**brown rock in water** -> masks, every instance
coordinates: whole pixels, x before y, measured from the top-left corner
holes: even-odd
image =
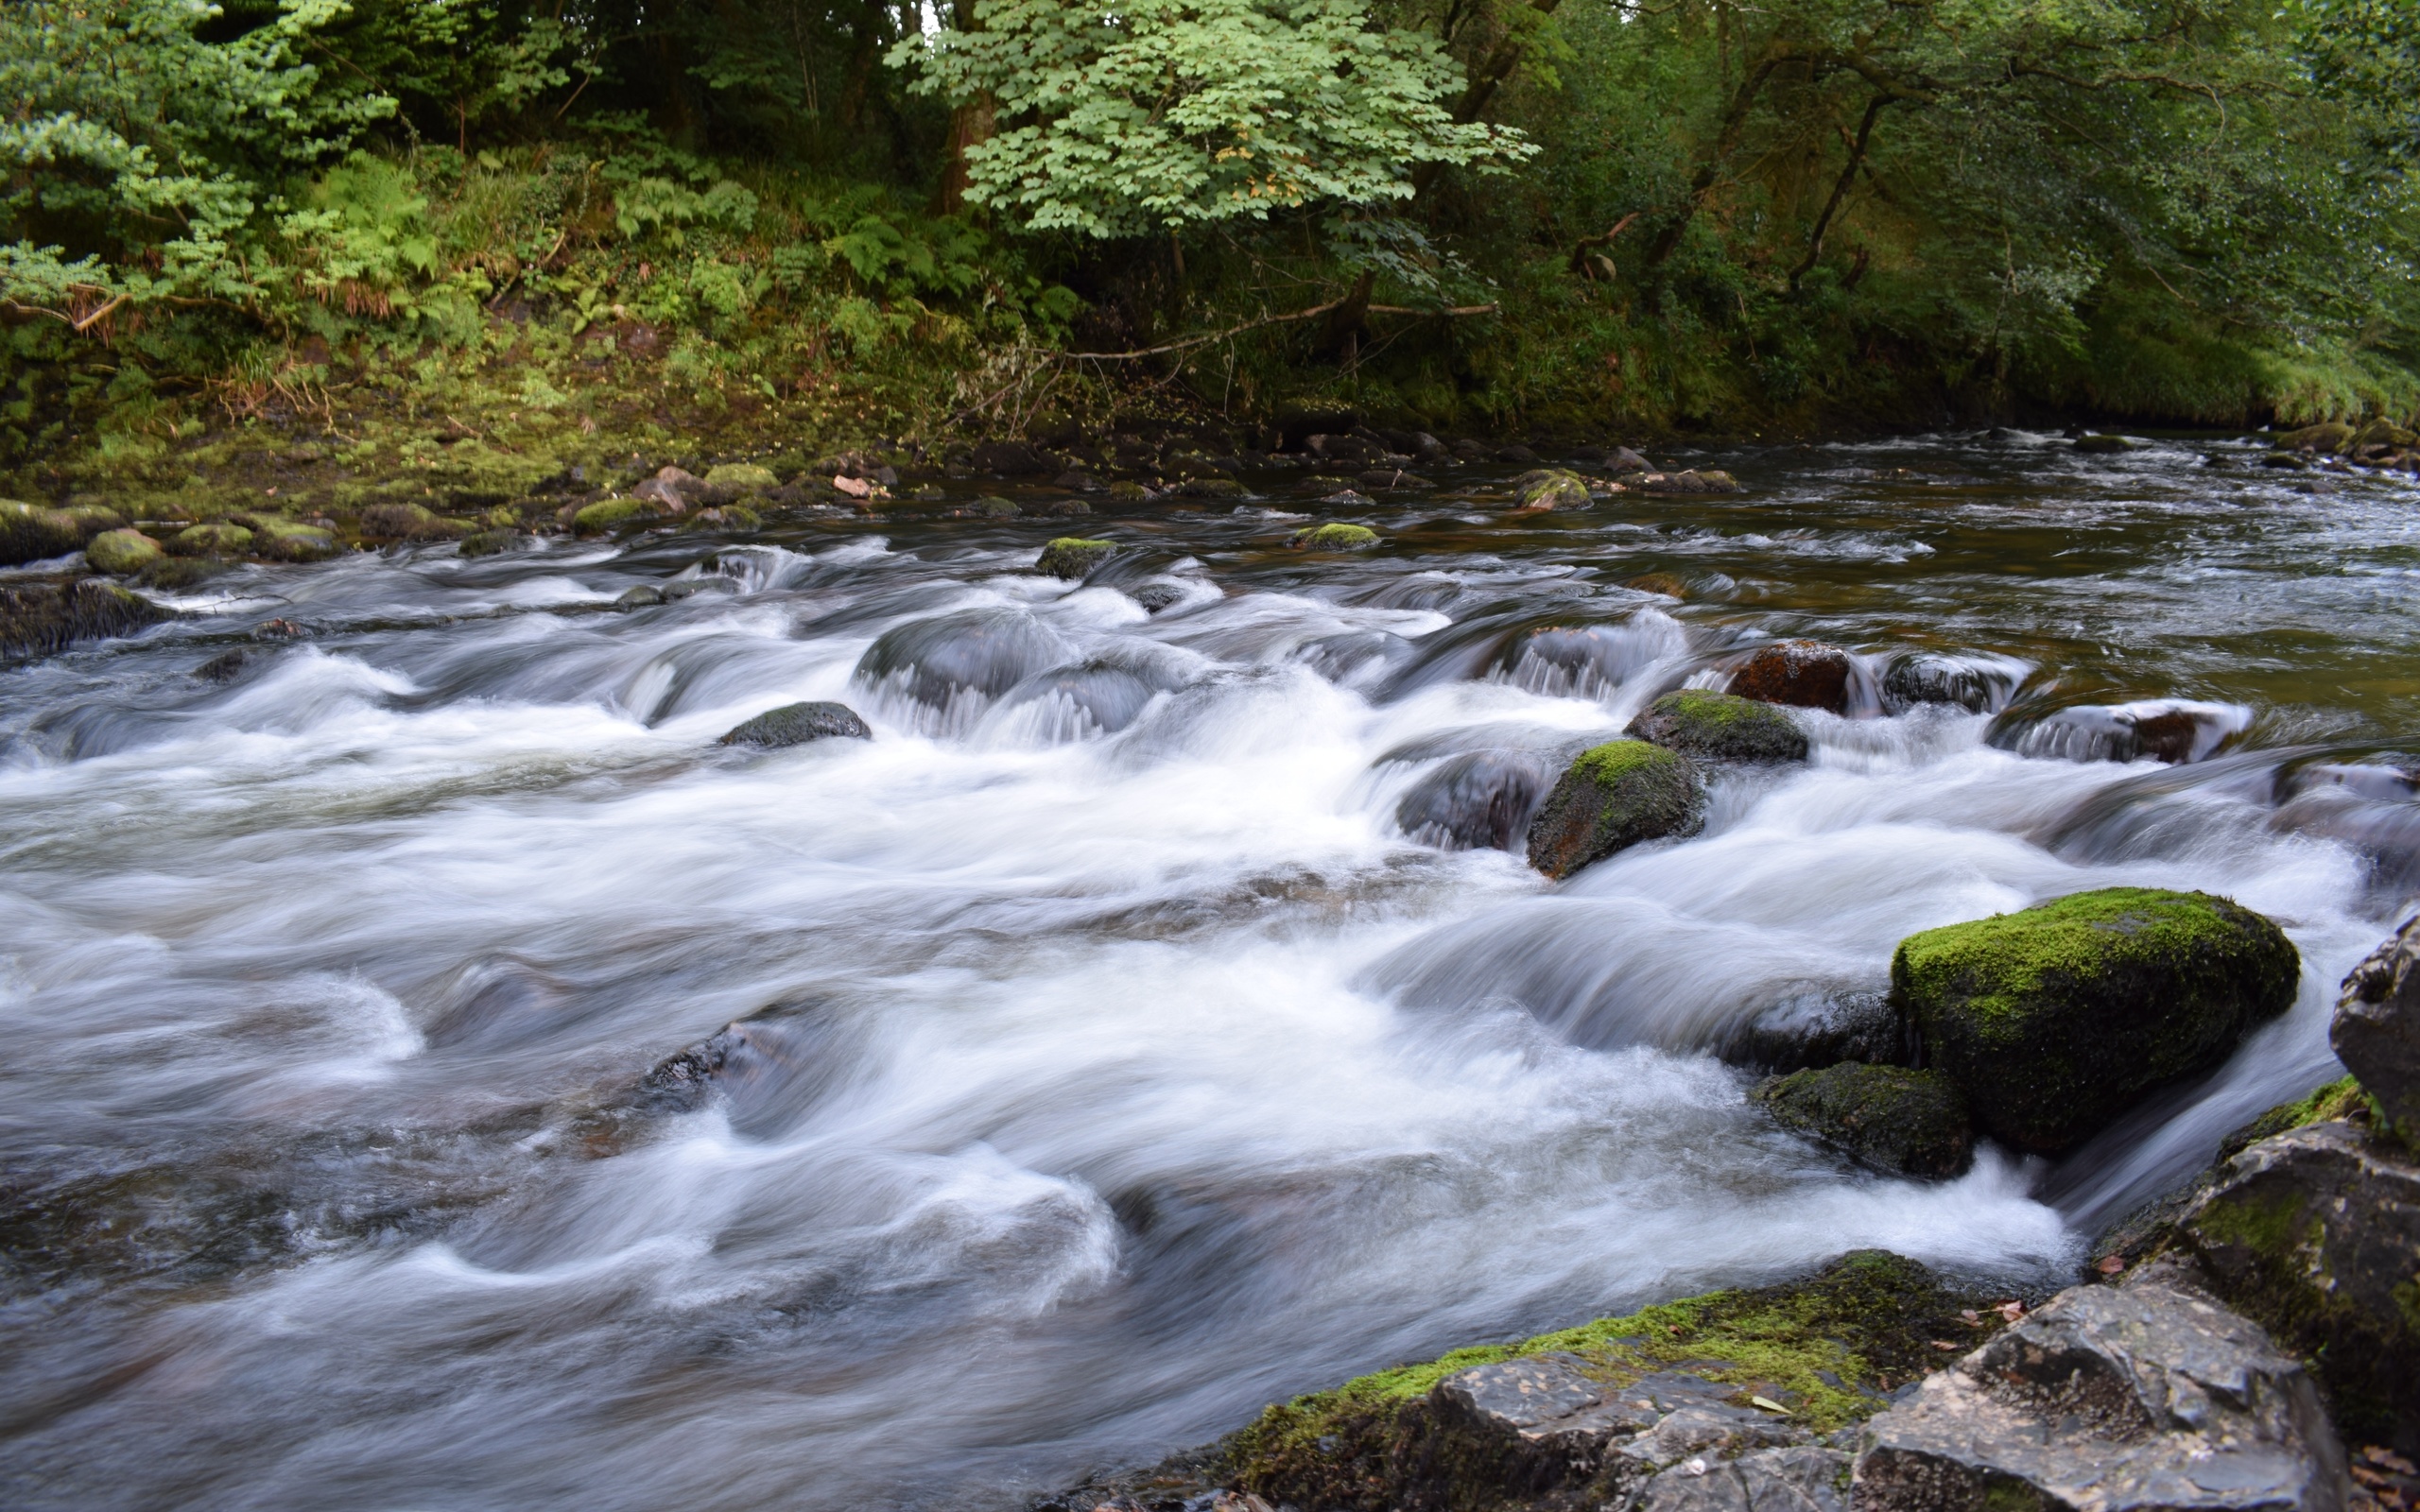
[[[1653,593],[1685,601],[1689,595],[1686,584],[1673,574],[1654,572],[1637,576],[1626,581],[1623,586],[1636,591]]]
[[[1837,713],[1846,713],[1852,661],[1846,650],[1822,643],[1797,639],[1761,647],[1732,672],[1728,691],[1739,696],[1775,704],[1821,709]]]

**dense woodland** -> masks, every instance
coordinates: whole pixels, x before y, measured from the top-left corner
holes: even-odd
[[[1022,425],[1042,412],[1145,393],[1243,414],[1322,394],[1443,427],[1765,431],[2086,414],[2189,424],[2409,414],[2420,401],[2420,25],[2407,0],[1157,0],[1098,9],[1013,0],[16,0],[1,12],[0,304],[9,344],[4,444],[16,462],[79,447],[130,457],[248,419],[337,420],[371,406],[575,424],[726,421],[887,434]]]

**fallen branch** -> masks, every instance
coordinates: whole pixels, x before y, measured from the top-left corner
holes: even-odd
[[[1053,354],[1056,360],[1085,361],[1126,361],[1176,352],[1220,341],[1264,327],[1322,318],[1341,309],[1350,300],[1350,295],[1305,309],[1256,318],[1229,328],[1151,347],[1115,352],[1069,352]],[[1370,303],[1365,306],[1366,313],[1462,318],[1497,313],[1500,305],[1493,302],[1482,305],[1427,308]]]

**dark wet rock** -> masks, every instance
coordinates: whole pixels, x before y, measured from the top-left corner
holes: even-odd
[[[179,616],[129,591],[92,577],[68,583],[0,587],[0,657],[41,657],[54,654],[77,643],[124,636]]]
[[[1726,1062],[1770,1073],[1788,1073],[1852,1061],[1872,1064],[1905,1064],[1914,1057],[1904,1022],[1886,993],[1876,991],[1835,992],[1811,990],[1792,995],[1759,1011],[1715,1047]]]
[[[838,702],[812,701],[783,706],[749,719],[719,737],[717,744],[771,747],[790,747],[828,738],[870,739],[872,732],[856,712]]]
[[[1183,587],[1173,582],[1159,581],[1139,584],[1131,591],[1130,595],[1149,612],[1155,615],[1184,601],[1188,594]]]
[[[13,566],[67,555],[83,546],[89,534],[69,511],[40,507],[12,499],[0,499],[0,566]]]
[[[868,687],[905,697],[940,714],[945,722],[972,715],[976,707],[1001,696],[1028,678],[1063,663],[1067,647],[1058,636],[1028,615],[1010,610],[984,609],[960,611],[910,622],[885,632],[871,645],[853,671],[853,679]]]
[[[1101,493],[1107,489],[1105,482],[1091,472],[1079,470],[1069,470],[1053,479],[1052,486],[1080,493]]]
[[[2122,436],[2107,434],[2091,434],[2078,438],[2072,444],[2076,452],[2091,455],[2105,455],[2125,453],[2133,450],[2132,444]]]
[[[2002,1507],[2105,1509],[2109,1512],[2176,1512],[2201,1508],[2320,1512],[2343,1506],[2345,1462],[2309,1376],[2251,1323],[2191,1291],[2147,1279],[2124,1287],[2073,1287],[1947,1369],[1927,1378],[1911,1398],[1868,1421],[1855,1469],[1851,1503],[1862,1512],[1993,1512]]]
[[[479,558],[500,554],[515,549],[527,539],[515,530],[508,528],[482,531],[464,538],[458,543],[458,554],[464,558]]]
[[[1744,491],[1734,476],[1724,470],[1705,469],[1666,472],[1649,472],[1637,476],[1631,486],[1644,492],[1658,494],[1731,494]]]
[[[1049,541],[1037,559],[1035,570],[1043,575],[1069,580],[1080,580],[1117,553],[1117,544],[1111,541],[1079,538],[1059,538]]]
[[[164,556],[141,567],[134,576],[134,581],[143,587],[170,592],[191,588],[227,570],[226,564],[215,558],[167,557]]]
[[[1370,507],[1377,502],[1373,498],[1349,487],[1321,497],[1318,502],[1325,505],[1349,508],[1358,508]]]
[[[1395,823],[1409,838],[1445,850],[1511,849],[1527,834],[1530,822],[1555,779],[1557,760],[1549,751],[1508,750],[1470,751],[1449,758],[1409,788],[1395,806]]]
[[[1804,1070],[1764,1081],[1751,1094],[1783,1125],[1824,1142],[1868,1167],[1886,1174],[1938,1178],[1961,1176],[1972,1160],[1973,1133],[1966,1097],[1957,1084],[1942,1073],[1845,1061],[1826,1068]]]
[[[1795,640],[1760,646],[1736,666],[1730,675],[1729,691],[1737,696],[1764,702],[1819,709],[1837,713],[1847,712],[1853,659],[1844,649],[1814,641]]]
[[[222,684],[233,681],[260,653],[247,647],[236,647],[215,656],[195,669],[192,675],[197,680]]]
[[[614,609],[625,610],[660,605],[666,601],[663,590],[657,586],[642,584],[627,590],[614,601]]]
[[[995,440],[981,443],[973,448],[970,457],[971,465],[980,472],[1009,476],[1038,476],[1055,474],[1063,470],[1049,455],[1028,442],[1018,440]]]
[[[1070,517],[1090,515],[1092,511],[1088,504],[1078,498],[1063,498],[1029,502],[1023,507],[1026,514],[1046,517]],[[1111,494],[1122,497],[1114,488]]]
[[[2273,451],[2261,455],[2258,464],[2265,468],[2283,470],[2301,470],[2308,465],[2304,458],[2294,453],[2282,451]]]
[[[2358,1438],[2393,1443],[2406,1453],[2420,1453],[2420,1306],[2413,1294],[2420,1273],[2420,1159],[2410,1146],[2350,1120],[2317,1122],[2253,1143],[2228,1161],[2176,1226],[2215,1295],[2270,1329],[2283,1345],[2310,1358],[2339,1424]]]
[[[1557,880],[1631,846],[1657,838],[1694,833],[1703,823],[1704,795],[1698,768],[1687,757],[1641,740],[1613,740],[1585,751],[1563,773],[1530,825],[1526,840],[1530,866]]]
[[[2046,714],[2014,711],[1996,723],[1986,739],[1994,746],[2026,755],[2082,761],[2132,761],[2147,757],[2175,765],[2207,759],[2250,725],[2250,711],[2243,706],[2175,700],[2150,700],[2116,706],[2075,706]]]
[[[1616,475],[1652,471],[1651,465],[1643,455],[1627,447],[1615,447],[1603,465]]]
[[[359,533],[366,537],[406,542],[457,540],[473,532],[474,527],[469,522],[441,516],[416,503],[387,503],[367,507],[359,515]],[[595,512],[607,510],[611,506],[630,505],[622,519],[661,512],[652,502],[612,500],[585,507],[577,513],[582,530],[611,528],[587,523]]]
[[[1629,734],[1705,761],[1784,762],[1806,760],[1809,750],[1808,738],[1789,716],[1771,704],[1728,694],[1688,688],[1659,696],[1630,724]]]
[[[1696,1458],[1661,1472],[1641,1488],[1635,1512],[1848,1512],[1851,1458],[1843,1452],[1810,1445],[1755,1451],[1733,1460]]]
[[[1513,480],[1517,509],[1524,511],[1542,511],[1584,508],[1591,503],[1588,481],[1579,473],[1560,469],[1541,469],[1523,473]]]
[[[1900,942],[1892,965],[1893,996],[1922,1043],[1925,1065],[1946,1073],[1967,1091],[1981,1129],[2022,1149],[2055,1154],[2104,1126],[2152,1087],[2216,1068],[2256,1026],[2280,1016],[2293,1002],[2300,957],[2276,924],[2221,897],[2154,889],[2112,888],[2076,894],[2014,913],[1923,932]]]
[[[1276,420],[1282,449],[1298,449],[1306,445],[1311,437],[1322,435],[1348,434],[1361,422],[1361,415],[1355,407],[1342,402],[1309,400],[1288,404],[1277,411]]]
[[[1974,713],[1996,713],[2011,704],[2028,670],[2023,663],[1998,657],[1918,652],[1895,657],[1887,666],[1881,682],[1885,706],[1895,711],[1928,703],[1956,705]]]
[[[2412,918],[2353,970],[2345,979],[2330,1030],[2330,1046],[2395,1129],[2420,1139],[2420,917]]]
[[[1020,682],[1002,700],[1002,710],[1029,710],[1028,735],[1052,740],[1076,740],[1123,730],[1134,722],[1157,695],[1183,687],[1188,679],[1184,667],[1174,660],[1134,655],[1117,655],[1048,669]]]
[[[107,531],[96,536],[85,545],[87,562],[95,571],[116,576],[132,576],[162,558],[163,550],[158,543],[139,531],[129,528]]]
[[[1374,548],[1381,540],[1374,530],[1357,524],[1332,522],[1298,530],[1288,537],[1287,544],[1293,549],[1319,551],[1353,551]]]
[[[1357,474],[1356,481],[1362,487],[1379,490],[1410,489],[1431,487],[1430,479],[1398,468],[1381,467],[1363,471]]]
[[[1495,454],[1497,460],[1517,465],[1534,466],[1541,460],[1537,453],[1528,446],[1515,443],[1498,448]]]
[[[1245,491],[1239,482],[1232,477],[1214,475],[1197,475],[1185,478],[1175,485],[1173,491],[1181,497],[1210,499],[1230,499],[1242,497]]]
[[[1352,434],[1318,434],[1306,438],[1304,448],[1308,454],[1324,461],[1340,463],[1357,468],[1376,463],[1388,455],[1383,445]]]

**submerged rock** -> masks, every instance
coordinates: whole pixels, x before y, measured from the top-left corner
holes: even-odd
[[[810,701],[783,706],[749,719],[719,737],[717,744],[773,747],[790,747],[826,738],[871,739],[872,732],[859,716],[845,705],[829,701]]]
[[[1659,696],[1630,724],[1629,734],[1707,761],[1786,762],[1806,759],[1810,746],[1806,734],[1772,705],[1733,695],[1697,689],[1685,689]]]
[[[1864,1165],[1886,1174],[1942,1178],[1962,1175],[1971,1162],[1973,1137],[1966,1095],[1951,1078],[1938,1072],[1845,1062],[1767,1079],[1751,1093],[1783,1125],[1824,1142]]]
[[[2083,761],[2133,761],[2147,757],[2173,765],[2206,760],[2250,725],[2251,711],[2244,706],[2162,698],[2111,706],[2074,706],[2040,715],[2015,710],[1996,724],[1987,738],[1990,744],[2026,755]]]
[[[2200,1508],[2321,1512],[2344,1506],[2345,1461],[2309,1376],[2251,1323],[2207,1299],[2147,1277],[2124,1287],[2073,1287],[1945,1370],[1927,1378],[1912,1397],[1868,1422],[1854,1474],[1851,1503],[1862,1512],[1995,1512],[2000,1508],[2088,1508],[2109,1512],[2177,1512]]]
[[[2089,434],[2077,438],[2072,444],[2076,452],[2091,455],[2106,455],[2126,453],[2134,449],[2132,443],[2122,436],[2111,434]]]
[[[1115,542],[1103,540],[1077,538],[1058,538],[1048,542],[1035,564],[1035,570],[1044,575],[1069,580],[1080,580],[1109,559],[1118,550]]]
[[[1704,798],[1698,769],[1687,757],[1644,741],[1626,739],[1602,744],[1582,753],[1560,778],[1530,827],[1527,844],[1530,866],[1558,880],[1618,850],[1651,839],[1694,833],[1703,823]]]
[[[1692,469],[1672,472],[1647,472],[1633,486],[1645,492],[1659,494],[1728,494],[1745,491],[1727,471],[1712,469],[1699,470]]]
[[[1794,640],[1759,647],[1731,672],[1729,691],[1737,696],[1768,703],[1821,709],[1835,713],[1846,713],[1853,661],[1848,652],[1839,647],[1808,640]]]
[[[2276,924],[2221,897],[2154,889],[2112,888],[2076,894],[2012,914],[1926,931],[1901,941],[1892,965],[1893,996],[1923,1044],[1926,1064],[1947,1073],[1967,1091],[1982,1129],[2020,1148],[2048,1153],[2062,1151],[2111,1122],[2146,1090],[2222,1063],[2251,1029],[2283,1013],[2293,1002],[2300,957]]]
[[[2416,916],[2348,973],[2331,1025],[2330,1046],[2394,1128],[2409,1137],[2420,1137],[2420,916]]]
[[[38,657],[51,655],[79,642],[118,637],[179,616],[118,586],[89,578],[70,583],[0,587],[0,657]]]
[[[1553,754],[1536,750],[1493,749],[1465,752],[1449,758],[1412,785],[1398,801],[1394,815],[1398,827],[1413,839],[1447,850],[1511,849],[1525,833],[1554,780]]]

